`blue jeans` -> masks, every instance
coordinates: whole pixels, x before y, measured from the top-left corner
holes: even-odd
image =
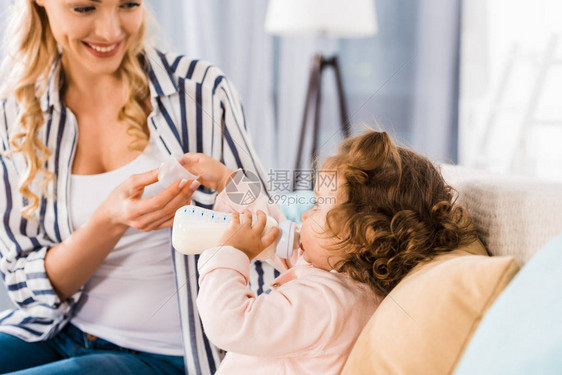
[[[182,356],[168,356],[136,351],[120,347],[105,340],[88,335],[73,325],[69,324],[54,338],[46,341],[29,343],[18,338],[4,333],[0,333],[0,374],[7,373],[21,375],[49,375],[53,374],[64,375],[76,374],[93,375],[119,375],[149,375],[158,374],[167,375],[184,375],[184,364]]]

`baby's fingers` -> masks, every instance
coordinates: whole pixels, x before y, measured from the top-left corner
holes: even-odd
[[[267,218],[265,213],[263,211],[259,210],[256,212],[257,218],[257,219],[255,223],[253,223],[252,228],[256,233],[261,234],[263,231],[265,227]]]
[[[252,222],[252,212],[247,209],[243,211],[243,216],[241,219],[241,225],[247,227],[253,227]]]
[[[221,246],[232,239],[239,231],[240,229],[240,214],[237,212],[233,212],[231,217],[231,221],[229,227],[223,233],[219,242]]]
[[[240,213],[235,211],[235,212],[232,213],[230,226],[231,230],[233,228],[237,228],[240,224]]]
[[[279,234],[279,230],[276,226],[267,233],[261,238],[263,248],[265,248],[269,246],[275,242]]]

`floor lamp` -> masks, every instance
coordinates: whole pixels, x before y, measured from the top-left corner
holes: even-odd
[[[340,119],[340,129],[344,138],[349,137],[350,133],[349,119],[345,95],[343,89],[340,70],[337,56],[333,56],[328,58],[319,53],[314,56],[313,60],[305,104],[305,108],[302,122],[296,161],[295,170],[298,170],[302,165],[303,150],[306,131],[312,127],[313,141],[311,153],[312,159],[312,169],[316,171],[317,165],[319,131],[322,83],[323,72],[328,68],[333,68],[335,73]]]
[[[311,36],[334,38],[354,38],[371,36],[377,33],[377,26],[374,0],[270,0],[268,5],[265,28],[268,33],[281,36]],[[326,57],[318,52],[313,58],[300,133],[295,170],[299,170],[302,166],[304,142],[307,131],[312,129],[312,169],[316,170],[316,160],[319,153],[318,148],[322,83],[323,72],[329,69],[334,69],[340,116],[340,127],[343,137],[348,137],[350,133],[350,126],[345,95],[337,56]],[[295,181],[294,188],[299,182]]]

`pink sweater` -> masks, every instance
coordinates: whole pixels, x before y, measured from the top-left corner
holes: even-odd
[[[360,332],[381,301],[366,285],[354,281],[345,275],[315,268],[299,256],[295,264],[272,283],[272,293],[255,296],[248,287],[250,261],[244,253],[231,246],[206,250],[200,257],[198,265],[200,287],[197,303],[206,335],[214,344],[228,352],[216,374],[300,374],[339,374]],[[265,200],[259,200],[251,209],[259,208],[282,219],[276,208],[264,206]],[[276,259],[273,263],[284,268],[287,262]],[[221,194],[215,208],[220,208],[225,201]]]

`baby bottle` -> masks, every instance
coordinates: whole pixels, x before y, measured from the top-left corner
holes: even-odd
[[[188,171],[182,166],[178,160],[178,156],[174,155],[170,155],[166,161],[162,163],[159,169],[158,178],[158,182],[165,188],[172,184],[175,181],[179,179],[191,180],[195,180],[199,177],[193,174]]]
[[[209,248],[216,247],[225,230],[228,228],[232,219],[232,214],[219,212],[192,205],[186,205],[177,210],[175,214],[172,232],[172,243],[175,249],[180,252],[187,255],[200,253],[204,250]],[[286,259],[291,257],[293,250],[298,247],[299,239],[299,231],[294,223],[290,221],[283,221],[279,224],[273,217],[267,216],[266,225],[262,234],[265,234],[274,227],[278,227],[280,232],[277,241],[265,249],[254,259],[261,260],[265,260],[275,254],[280,257]],[[252,215],[252,222],[257,221],[257,216],[254,212]],[[242,214],[240,218],[242,224],[245,219]]]

